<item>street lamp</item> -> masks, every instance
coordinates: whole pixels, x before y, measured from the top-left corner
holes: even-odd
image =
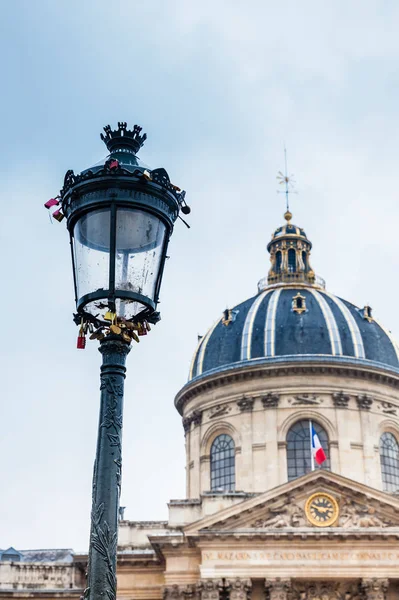
[[[119,503],[122,465],[121,444],[125,363],[132,339],[136,341],[150,330],[150,323],[156,323],[160,317],[156,310],[168,243],[180,211],[187,214],[191,211],[185,202],[185,192],[172,184],[164,168],[152,170],[141,162],[137,155],[146,138],[139,125],[128,131],[126,123],[118,123],[118,130],[112,130],[108,125],[101,136],[110,153],[104,160],[76,175],[71,170],[67,171],[60,195],[44,204],[47,208],[58,207],[52,216],[60,222],[65,216],[70,237],[77,313],[73,317],[79,327],[78,348],[84,348],[87,333],[93,339],[100,340],[100,351],[102,355],[101,378],[101,402],[96,457],[94,467],[90,540],[86,591],[84,597],[93,600],[116,600],[116,563]]]

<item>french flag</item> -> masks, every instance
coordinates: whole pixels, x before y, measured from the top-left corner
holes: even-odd
[[[321,444],[320,440],[317,434],[314,429],[312,422],[310,425],[311,433],[311,443],[312,455],[316,463],[320,465],[326,460],[326,456]]]

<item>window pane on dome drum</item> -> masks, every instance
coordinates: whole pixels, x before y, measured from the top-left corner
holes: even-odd
[[[276,254],[276,272],[279,273],[281,272],[282,259],[282,255],[281,251],[277,251]]]
[[[210,454],[211,474],[211,491],[235,491],[235,447],[233,439],[228,434],[221,434],[213,441]]]
[[[309,427],[309,420],[302,420],[295,423],[288,432],[287,437],[287,468],[289,481],[306,474],[312,470],[310,430]],[[325,469],[330,470],[329,446],[327,433],[319,424],[313,421],[313,427],[319,438],[324,451],[326,455],[326,460],[320,465],[314,464],[315,469]]]
[[[288,271],[291,272],[296,272],[296,254],[295,250],[291,248],[291,249],[288,250]]]
[[[396,492],[399,488],[399,446],[398,442],[393,434],[389,432],[382,433],[380,440],[380,455],[383,489],[388,492]]]

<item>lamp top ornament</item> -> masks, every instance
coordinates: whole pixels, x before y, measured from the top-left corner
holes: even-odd
[[[190,210],[185,201],[185,191],[171,182],[167,171],[163,168],[152,169],[139,158],[137,154],[147,138],[147,134],[142,132],[142,127],[135,124],[132,130],[128,129],[126,122],[118,122],[118,128],[113,130],[110,125],[106,125],[100,136],[110,153],[104,159],[76,174],[71,169],[65,173],[64,184],[57,199],[62,206],[61,217],[66,216],[69,224],[69,217],[73,217],[74,210],[72,210],[73,198],[82,188],[104,186],[104,177],[123,180],[128,185],[128,178],[135,188],[146,185],[145,193],[150,191],[162,199],[169,207],[165,215],[171,224],[178,218],[180,209],[184,214],[188,214]]]
[[[143,128],[136,124],[135,124],[132,130],[127,130],[127,122],[118,122],[118,130],[111,130],[110,125],[105,126],[104,129],[105,135],[101,133],[101,138],[111,153],[120,148],[124,148],[132,150],[136,154],[144,144],[147,137],[146,133],[141,134]]]

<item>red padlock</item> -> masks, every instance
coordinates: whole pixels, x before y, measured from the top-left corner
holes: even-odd
[[[86,338],[84,334],[79,333],[79,335],[77,339],[77,349],[85,349],[86,345]]]

